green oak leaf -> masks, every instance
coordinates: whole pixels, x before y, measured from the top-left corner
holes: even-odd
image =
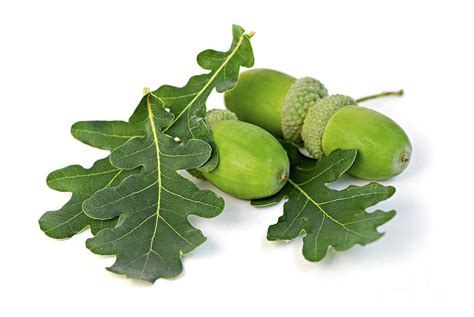
[[[200,190],[189,180],[179,175],[176,171],[184,169],[198,168],[209,159],[212,149],[205,141],[194,139],[184,142],[178,142],[172,137],[160,131],[175,122],[174,115],[164,109],[162,101],[150,92],[144,97],[138,109],[147,110],[146,119],[140,111],[130,119],[130,124],[134,125],[142,123],[146,128],[146,135],[133,138],[111,152],[110,159],[112,165],[125,170],[131,170],[141,167],[143,172],[124,179],[118,186],[101,189],[83,203],[84,212],[90,217],[101,220],[112,219],[122,215],[123,222],[113,228],[106,228],[87,241],[86,245],[94,253],[108,255],[116,255],[116,261],[108,270],[134,278],[152,282],[161,277],[169,278],[178,275],[182,270],[181,255],[188,253],[205,241],[203,234],[189,223],[188,216],[192,214],[208,218],[217,216],[223,209],[225,201],[210,190]]]
[[[235,25],[233,27],[233,40],[230,48],[227,52],[223,52],[212,50],[206,50],[200,53],[197,57],[198,64],[203,68],[211,72],[191,77],[188,82],[184,87],[177,87],[166,85],[160,87],[152,93],[163,101],[164,107],[169,109],[175,116],[171,124],[163,128],[163,132],[178,138],[185,142],[191,139],[198,139],[203,140],[210,144],[213,150],[211,158],[200,170],[209,171],[213,169],[217,166],[218,160],[217,150],[209,129],[203,121],[206,113],[206,108],[205,104],[208,97],[214,88],[220,93],[230,90],[236,86],[239,75],[240,67],[252,67],[254,63],[254,58],[250,38],[254,33],[245,34],[242,27]]]
[[[267,233],[267,239],[271,241],[278,240],[292,240],[303,234],[303,256],[310,261],[320,261],[326,256],[329,246],[338,251],[346,250],[357,244],[364,245],[379,239],[384,234],[377,231],[377,227],[387,222],[395,216],[395,211],[384,212],[379,210],[369,213],[365,209],[391,197],[395,192],[395,188],[391,186],[384,186],[378,183],[372,182],[364,186],[350,186],[342,190],[329,189],[326,185],[335,181],[352,166],[357,154],[357,150],[339,150],[335,151],[325,158],[317,162],[304,157],[294,146],[284,143],[288,151],[292,165],[288,182],[280,192],[269,198],[252,201],[252,205],[259,207],[277,203],[286,198],[283,209],[283,214],[276,224],[270,226]]]
[[[39,220],[40,227],[48,236],[58,239],[70,238],[89,226],[94,235],[104,228],[115,226],[117,219],[101,220],[93,219],[84,214],[82,206],[83,202],[100,189],[118,185],[122,180],[131,175],[139,172],[139,169],[125,171],[111,165],[108,158],[104,158],[95,162],[89,170],[77,165],[72,165],[53,172],[47,177],[47,183],[50,188],[58,191],[71,192],[72,196],[68,202],[58,210],[46,212]],[[75,138],[85,143],[104,150],[112,150],[134,136],[144,134],[143,127],[139,126],[132,126],[125,122],[119,121],[86,121],[75,123],[70,130]]]
[[[121,121],[81,121],[74,124],[71,129],[72,135],[78,140],[86,144],[96,148],[111,151],[124,143],[130,139],[136,137],[143,136],[145,133],[143,126],[139,124],[130,124],[129,122]],[[133,121],[133,115],[129,120]]]
[[[218,92],[223,92],[233,88],[237,82],[240,66],[251,67],[254,61],[251,45],[249,40],[252,34],[245,34],[241,27],[233,25],[233,40],[230,49],[226,52],[207,50],[198,55],[198,64],[205,69],[210,70],[209,74],[204,74],[192,77],[187,84],[181,88],[165,85],[156,90],[154,94],[159,97],[175,116],[171,124],[164,125],[164,129],[167,133],[180,138],[183,143],[193,138],[201,139],[209,143],[212,148],[216,150],[211,134],[203,121],[206,112],[205,103],[208,96],[215,87]],[[85,169],[77,165],[70,166],[51,173],[47,181],[48,186],[55,190],[72,192],[72,197],[61,209],[47,212],[39,219],[41,229],[49,236],[58,239],[68,238],[90,226],[93,235],[105,227],[114,227],[117,220],[109,220],[105,221],[95,220],[85,215],[82,210],[82,203],[97,191],[105,187],[116,186],[125,178],[138,170],[132,172],[111,166],[107,159],[103,159],[96,162],[92,168]],[[84,121],[75,123],[71,129],[73,136],[80,141],[97,148],[111,151],[132,138],[144,136],[146,132],[142,123],[148,116],[146,107],[141,102],[128,122],[120,121]],[[217,164],[217,155],[215,150],[205,166],[204,170],[212,170]]]

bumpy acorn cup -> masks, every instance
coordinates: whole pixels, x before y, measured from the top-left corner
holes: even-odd
[[[329,155],[334,149],[358,149],[358,156],[349,173],[357,177],[370,180],[383,180],[399,174],[407,167],[411,154],[411,144],[405,132],[391,119],[375,111],[359,106],[352,98],[341,95],[327,96],[327,90],[319,81],[307,77],[298,80],[283,73],[267,69],[254,69],[242,73],[236,87],[225,94],[225,102],[228,109],[236,113],[240,120],[254,123],[268,130],[276,136],[295,143],[304,145],[310,155],[318,160],[324,155]],[[381,95],[402,94],[398,93],[386,93]]]
[[[275,137],[265,130],[255,125],[237,120],[236,114],[223,110],[211,110],[207,115],[205,121],[210,127],[218,151],[219,163],[214,170],[207,172],[200,172],[202,176],[216,187],[233,196],[244,199],[252,199],[268,197],[278,192],[285,184],[289,175],[289,159],[284,149]]]
[[[224,95],[226,107],[237,115],[239,120],[251,123],[260,126],[277,137],[296,142],[300,141],[300,128],[306,115],[307,110],[318,100],[327,96],[327,89],[318,81],[308,77],[297,79],[281,72],[268,69],[253,69],[241,73],[236,87]]]

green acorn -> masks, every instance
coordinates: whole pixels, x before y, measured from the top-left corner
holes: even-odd
[[[308,109],[318,100],[327,96],[327,89],[318,81],[308,77],[297,79],[281,72],[268,69],[253,69],[241,73],[236,87],[224,95],[226,107],[237,115],[239,120],[251,123],[259,126],[270,132],[277,137],[294,142],[300,141],[300,129]]]
[[[236,115],[226,110],[210,110],[205,119],[211,130],[218,151],[219,163],[214,170],[207,172],[197,172],[205,179],[221,190],[233,196],[244,199],[252,199],[268,197],[278,192],[285,184],[289,175],[289,159],[284,149],[274,136],[258,126],[237,120]]]
[[[304,145],[310,155],[317,160],[337,149],[358,149],[358,156],[349,173],[360,178],[371,180],[382,180],[400,174],[407,166],[411,156],[411,145],[407,135],[393,120],[375,111],[359,106],[352,98],[341,95],[328,96],[326,88],[317,80],[306,77],[298,80],[283,73],[267,69],[254,69],[242,73],[236,87],[225,94],[225,103],[228,109],[236,113],[240,120],[256,124],[264,128],[276,136],[295,143]],[[386,93],[357,100],[362,101],[386,95],[401,95],[402,91],[393,93]]]

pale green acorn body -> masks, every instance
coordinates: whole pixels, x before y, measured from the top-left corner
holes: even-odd
[[[289,159],[284,149],[275,137],[265,130],[255,125],[232,119],[232,115],[222,115],[217,111],[206,119],[210,126],[218,151],[219,162],[216,168],[209,172],[201,172],[202,176],[216,187],[233,196],[244,199],[254,199],[272,196],[280,190],[285,184],[289,175]],[[217,120],[212,119],[217,116]]]
[[[328,96],[326,88],[318,81],[307,77],[297,80],[283,73],[265,69],[254,69],[242,73],[237,85],[233,90],[226,93],[225,98],[226,107],[236,113],[240,120],[254,123],[266,129],[275,135],[297,144],[303,144],[313,158],[319,159],[337,149],[358,149],[358,156],[353,166],[349,171],[351,175],[370,180],[380,180],[389,178],[399,174],[406,168],[411,156],[411,144],[405,132],[391,119],[375,111],[359,106],[352,98],[341,95]]]
[[[349,171],[354,176],[366,179],[375,180],[383,180],[400,174],[408,165],[412,150],[410,141],[405,132],[391,119],[373,110],[358,106],[351,105],[342,108],[331,117],[326,124],[325,131],[322,138],[322,148],[324,153],[330,153],[338,148],[343,149],[358,149],[357,158]],[[347,126],[347,129],[340,129],[339,126]]]
[[[268,131],[277,137],[283,137],[282,126],[281,128],[282,106],[275,107],[275,105],[283,105],[286,96],[289,90],[296,80],[295,78],[280,72],[272,70],[260,69],[255,69],[250,71],[241,73],[237,87],[224,95],[226,105],[227,109],[235,113],[240,121],[248,122],[261,127]],[[270,91],[273,93],[262,94],[261,91]]]

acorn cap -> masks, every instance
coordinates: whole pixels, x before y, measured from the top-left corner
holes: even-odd
[[[228,110],[218,109],[210,109],[212,110],[208,110],[204,119],[207,125],[212,128],[213,124],[220,121],[227,120],[238,120],[238,118],[236,114]]]
[[[301,131],[305,117],[306,117],[309,108],[315,105],[317,101],[327,96],[328,94],[327,90],[321,82],[313,78],[305,77],[295,81],[289,90],[285,98],[282,108],[282,131],[285,140],[296,143],[301,143]]]
[[[330,118],[340,109],[349,105],[357,105],[357,103],[350,97],[342,95],[332,95],[318,100],[314,105],[314,106],[308,109],[306,117],[304,119],[303,126],[301,132],[301,137],[308,152],[314,159],[321,159],[323,156],[322,143],[322,139],[325,127]]]

